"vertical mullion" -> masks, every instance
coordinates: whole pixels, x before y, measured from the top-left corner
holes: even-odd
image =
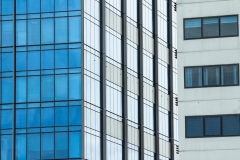
[[[127,122],[128,108],[127,103],[128,105],[127,98],[127,36],[126,38],[127,34],[126,30],[127,28],[126,22],[127,24],[126,15],[126,6],[127,0],[122,0],[121,4],[122,16],[122,55],[123,73],[123,93],[122,91],[123,99],[122,98],[123,104],[122,108],[123,112],[123,156],[123,160],[128,160],[128,129]]]
[[[153,12],[153,16],[154,36],[154,72],[154,79],[155,97],[155,107],[154,112],[155,120],[154,126],[155,124],[155,159],[159,160],[159,86],[158,81],[159,77],[158,72],[158,36],[158,2],[157,0],[153,0],[153,7],[154,11]]]
[[[81,87],[80,89],[82,97],[80,97],[82,101],[81,102],[81,113],[80,113],[82,121],[81,128],[81,138],[83,139],[80,139],[81,150],[80,151],[82,160],[83,159],[85,159],[85,127],[85,117],[84,99],[84,0],[81,0],[81,32],[81,53],[79,53],[81,57]]]
[[[139,0],[138,3],[138,29],[139,37],[138,42],[139,40],[139,47],[138,45],[139,51],[138,49],[139,55],[138,69],[139,71],[139,123],[140,137],[139,141],[141,142],[139,144],[140,148],[140,160],[144,160],[144,128],[143,124],[144,120],[143,107],[143,34],[142,17],[142,0]]]
[[[12,160],[15,160],[15,149],[16,133],[15,129],[16,125],[16,109],[15,111],[16,105],[16,73],[16,37],[15,39],[16,31],[16,1],[14,0],[12,0],[12,6],[13,22],[13,26],[12,30],[13,34],[12,33],[13,47],[13,54],[12,58],[13,72],[13,79],[12,84],[13,82],[12,89],[12,99],[13,103],[12,108]]]
[[[102,138],[102,160],[106,160],[106,123],[106,44],[105,44],[106,42],[105,37],[106,39],[105,32],[105,0],[101,0],[101,10],[100,14],[101,22],[101,43],[101,80],[101,98],[102,116],[101,120]]]
[[[172,0],[169,0],[168,11],[169,27],[169,60],[169,72],[170,70],[169,79],[170,85],[169,85],[170,103],[170,110],[171,116],[170,114],[171,124],[171,131],[170,136],[171,136],[170,140],[171,144],[171,160],[173,160],[175,159],[174,155],[175,151],[174,146],[174,109],[173,98],[174,100],[173,93],[173,48],[172,44],[173,40],[172,39],[173,35],[172,30]]]

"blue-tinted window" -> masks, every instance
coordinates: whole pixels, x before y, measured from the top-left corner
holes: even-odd
[[[81,8],[81,0],[68,0],[68,10],[80,10]]]
[[[1,160],[11,160],[12,158],[12,135],[3,135],[5,136],[1,136]]]
[[[203,37],[215,37],[219,36],[219,19],[217,18],[204,18],[203,21]]]
[[[11,21],[2,21],[2,46],[12,46],[12,33],[13,35],[12,28],[13,28],[12,25],[13,22]]]
[[[55,0],[55,11],[66,11],[67,9],[67,0]]]
[[[55,42],[58,43],[66,43],[67,41],[67,18],[56,18],[55,21]]]
[[[185,87],[201,87],[202,85],[202,67],[195,67],[191,68],[185,68]]]
[[[2,67],[2,72],[12,71],[12,53],[2,53],[2,64],[1,69]]]
[[[238,16],[227,16],[225,17],[221,17],[220,20],[221,36],[237,36],[238,34]]]
[[[32,77],[28,77],[28,101],[31,102],[35,102],[40,100],[40,77],[38,76],[30,76]]]
[[[29,160],[32,159],[30,160],[35,160],[40,159],[40,135],[38,134],[28,134],[27,147],[27,156]]]
[[[40,109],[38,108],[31,108],[33,109],[28,109],[28,111],[27,116],[28,114],[27,123],[28,127],[40,127]]]
[[[16,138],[16,159],[19,160],[24,160],[28,159],[26,157],[26,135],[24,134],[20,134],[22,135],[17,135]]]
[[[54,100],[54,76],[42,76],[41,83],[41,100],[44,101],[50,101]]]
[[[28,20],[28,43],[29,45],[40,44],[40,20],[38,19],[31,19],[33,20]]]
[[[2,103],[11,103],[12,101],[12,78],[2,78],[2,83],[1,87],[2,91]]]
[[[67,126],[68,124],[68,108],[66,107],[57,107],[59,108],[55,108],[55,126]]]
[[[64,100],[68,99],[68,76],[66,75],[56,75],[55,78],[55,100]]]
[[[221,85],[237,85],[239,82],[239,76],[238,65],[227,65],[225,66],[221,66]]]
[[[201,38],[201,19],[187,19],[189,20],[185,20],[185,39],[188,39]]]
[[[71,106],[73,107],[69,107],[69,125],[81,125],[81,110],[80,106]]]
[[[42,108],[41,111],[41,126],[45,126],[43,127],[50,126],[54,126],[54,108]]]
[[[69,135],[69,158],[80,158],[81,156],[81,152],[80,154],[81,148],[81,136],[80,132],[70,132]]]
[[[204,79],[204,86],[216,86],[220,85],[220,67],[218,66],[211,66],[207,67],[203,67]]]
[[[40,0],[28,0],[28,13],[39,13],[40,11]]]
[[[26,70],[26,64],[27,56],[26,52],[17,52],[16,55],[16,69],[17,71]]]
[[[41,12],[53,12],[54,10],[54,0],[41,0]]]
[[[11,117],[12,113],[12,110],[2,110],[1,113],[1,129],[7,129],[12,128],[12,115]]]
[[[81,20],[80,17],[70,17],[69,20],[69,26],[72,26],[70,27],[69,28],[69,42],[80,42],[81,37],[80,32],[81,34],[81,23],[80,25]]]
[[[16,14],[26,14],[26,0],[16,0]]]
[[[26,109],[17,109],[16,112],[16,128],[26,128]]]
[[[217,136],[221,135],[221,117],[205,117],[205,135],[208,136]]]
[[[52,18],[48,18],[50,19],[42,19],[41,22],[41,43],[44,44],[49,44],[54,43],[54,19]]]
[[[1,12],[2,10],[2,15],[12,14],[12,1],[10,0],[2,0],[1,7],[2,5],[2,9]]]
[[[222,125],[223,135],[226,136],[231,136],[240,135],[240,120],[238,115],[235,115],[231,116],[223,116],[222,119]]]
[[[16,80],[16,102],[26,102],[26,77],[17,77]]]
[[[54,67],[54,51],[52,50],[48,50],[46,51],[42,51],[41,54],[41,68],[44,69],[53,69]]]
[[[188,138],[195,137],[202,137],[203,135],[203,117],[187,117],[186,120],[186,137],[190,137]]]
[[[70,74],[69,77],[69,99],[72,100],[77,100],[81,98],[81,85],[80,78],[81,78],[80,74]]]
[[[26,35],[27,37],[26,32],[27,34],[26,27],[26,20],[17,20],[16,23],[16,45],[26,45],[26,37],[27,39]]]
[[[54,134],[52,133],[43,133],[41,139],[41,155],[42,159],[53,159],[54,157]]]
[[[55,136],[55,158],[67,158],[68,156],[68,133],[56,133]]]
[[[56,50],[55,53],[55,68],[67,68],[68,66],[68,54],[67,50]]]
[[[69,68],[81,67],[81,49],[70,49],[69,52]]]

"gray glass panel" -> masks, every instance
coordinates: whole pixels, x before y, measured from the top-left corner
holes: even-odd
[[[188,39],[201,38],[201,19],[187,19],[189,20],[185,20],[185,39]]]
[[[220,67],[218,66],[214,66],[210,67],[203,67],[204,77],[204,86],[216,86],[220,85]]]
[[[205,135],[208,136],[217,136],[221,135],[221,117],[205,117]]]
[[[198,87],[202,86],[202,67],[196,67],[192,68],[185,68],[185,87]]]
[[[238,69],[238,65],[230,65],[226,66],[221,66],[221,85],[237,85],[239,80],[239,76],[238,73],[239,73]]]
[[[240,135],[240,120],[238,115],[235,115],[231,116],[223,116],[222,119],[222,125],[223,135],[226,136],[231,136]]]
[[[203,19],[203,37],[215,37],[219,36],[219,19],[217,18],[205,18],[207,19]]]
[[[238,34],[238,16],[230,16],[226,17],[221,17],[220,19],[221,35],[222,36],[237,36]]]
[[[203,117],[187,117],[186,120],[186,137],[202,137],[203,135]]]

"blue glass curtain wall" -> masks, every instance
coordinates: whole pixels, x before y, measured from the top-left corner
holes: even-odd
[[[82,95],[81,91],[82,83],[81,72],[82,68],[81,33],[81,0],[0,0],[1,5],[0,10],[0,80],[0,126],[1,130],[0,137],[1,145],[0,160],[10,160],[15,156],[15,160],[52,159],[82,159]],[[15,135],[15,146],[11,143]],[[13,111],[15,111],[15,123],[13,120]],[[11,128],[14,122],[16,128]],[[15,3],[16,10],[12,10]],[[11,155],[14,149],[15,155]],[[13,45],[15,41],[16,46]]]

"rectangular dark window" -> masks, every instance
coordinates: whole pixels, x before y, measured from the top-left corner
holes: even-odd
[[[184,75],[185,80],[184,82],[185,88],[189,88],[206,87],[226,86],[234,86],[239,85],[239,65],[237,64],[231,64],[231,65],[203,66],[185,67],[184,72],[185,72]]]
[[[190,138],[191,137],[202,137],[203,135],[203,117],[187,117],[186,120],[186,136]]]
[[[186,134],[186,138],[192,138],[209,137],[213,137],[232,136],[240,136],[240,115],[220,115],[216,116],[194,116],[186,117],[185,120],[186,130],[185,128]]]
[[[219,37],[227,37],[238,36],[238,15],[233,15],[229,16],[223,16],[209,17],[197,18],[185,19],[184,22],[184,38],[185,40],[190,39],[212,38]]]

